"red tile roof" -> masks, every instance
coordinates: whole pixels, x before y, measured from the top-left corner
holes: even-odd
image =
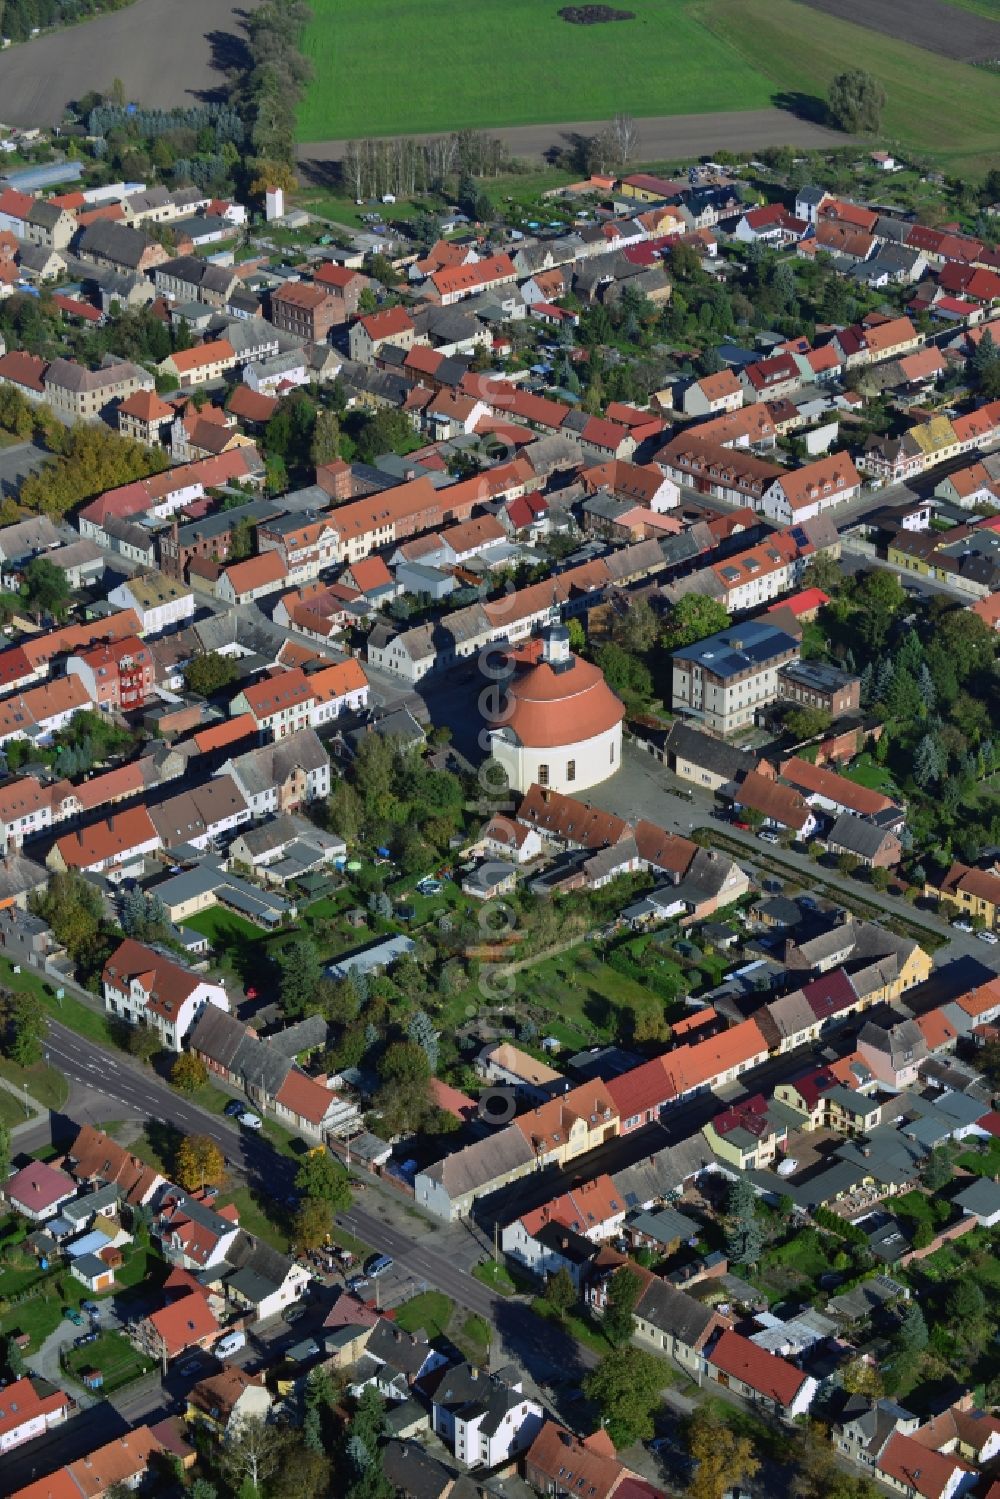
[[[773,1401],[783,1410],[791,1405],[806,1379],[806,1375],[786,1360],[763,1349],[734,1331],[725,1330],[708,1356],[708,1363],[721,1372],[742,1382],[763,1397]]]
[[[161,1341],[168,1358],[175,1356],[186,1349],[209,1339],[219,1331],[219,1324],[203,1297],[193,1292],[151,1314],[147,1320]]]
[[[878,1460],[877,1469],[909,1493],[915,1493],[922,1499],[941,1499],[954,1491],[955,1474],[968,1474],[975,1471],[960,1459],[933,1451],[904,1433],[897,1432],[892,1435]]]
[[[304,1118],[318,1127],[334,1102],[334,1094],[320,1082],[293,1068],[288,1074],[275,1096],[276,1103],[298,1117]]]
[[[9,1201],[34,1213],[44,1212],[57,1203],[75,1194],[76,1186],[70,1176],[44,1162],[34,1161],[3,1182],[3,1192]]]

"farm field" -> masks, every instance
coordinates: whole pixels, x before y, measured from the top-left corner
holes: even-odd
[[[475,9],[457,12],[451,0],[346,0],[312,0],[313,18],[307,30],[305,49],[314,66],[314,79],[299,114],[299,137],[309,141],[374,134],[412,133],[575,119],[605,119],[622,109],[641,116],[753,109],[769,104],[771,90],[763,74],[746,65],[726,38],[708,33],[688,0],[642,0],[632,21],[592,26],[573,25],[559,18],[557,5],[541,7],[536,0],[480,0]]]
[[[803,94],[815,100],[824,99],[832,77],[864,59],[864,67],[880,80],[888,95],[880,134],[903,147],[933,154],[950,170],[983,173],[995,160],[996,142],[1000,133],[1000,87],[995,73],[950,59],[789,0],[707,0],[698,13],[707,27],[746,59],[749,66],[770,78],[780,93]]]
[[[961,6],[964,14],[956,15],[953,6],[944,0],[805,0],[806,4],[828,15],[859,23],[888,36],[901,38],[943,56],[967,61],[988,60],[1000,54],[1000,13],[995,8],[992,13]]]

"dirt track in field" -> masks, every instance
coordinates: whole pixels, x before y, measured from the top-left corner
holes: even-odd
[[[814,148],[844,145],[848,138],[840,133],[799,118],[788,112],[776,108],[751,111],[646,118],[637,120],[639,143],[635,159],[645,161],[684,160],[700,156],[710,156],[718,150],[746,151],[785,145]],[[604,121],[585,121],[557,124],[499,127],[486,133],[501,136],[514,156],[541,161],[549,151],[569,148],[577,137],[592,137],[604,129]],[[331,167],[342,158],[345,140],[304,143],[297,150],[303,175],[323,185],[331,175]]]
[[[801,0],[811,8],[915,45],[948,58],[968,62],[1000,59],[1000,23],[939,0]]]
[[[226,82],[225,69],[239,59],[242,49],[241,15],[256,6],[255,0],[137,0],[125,9],[16,45],[0,53],[0,122],[25,126],[59,123],[67,104],[92,89],[107,90],[120,77],[127,98],[151,107],[185,106],[211,99]]]

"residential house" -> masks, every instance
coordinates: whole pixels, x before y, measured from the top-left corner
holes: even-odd
[[[109,592],[108,600],[120,608],[134,610],[141,623],[141,633],[145,636],[155,636],[189,623],[195,615],[195,600],[192,591],[177,580],[168,578],[157,571],[146,575],[134,574]]]
[[[73,1408],[73,1401],[65,1392],[52,1386],[46,1381],[27,1375],[15,1379],[0,1390],[0,1456],[25,1443],[40,1437],[54,1427],[67,1420]]]
[[[225,1011],[229,1008],[228,995],[221,984],[209,982],[204,976],[182,966],[157,950],[128,938],[124,940],[106,962],[102,974],[104,999],[107,1012],[132,1025],[144,1024],[157,1032],[163,1048],[179,1052],[187,1034],[207,1004]]]
[[[491,1469],[507,1463],[530,1446],[540,1431],[545,1418],[541,1405],[532,1397],[525,1394],[522,1379],[511,1366],[489,1375],[474,1365],[464,1363],[446,1371],[432,1395],[432,1429],[465,1465]]]
[[[42,378],[46,401],[56,411],[73,419],[97,419],[113,402],[143,393],[153,393],[155,383],[152,376],[138,365],[109,357],[98,369],[91,370],[69,359],[57,358],[48,365]]]
[[[335,294],[334,289],[318,282],[289,281],[273,291],[270,298],[271,320],[278,329],[311,342],[325,342],[331,328],[343,322],[347,316],[343,298]]]
[[[705,1358],[708,1376],[753,1405],[788,1422],[807,1412],[818,1389],[817,1381],[787,1360],[762,1348],[733,1330],[725,1330]]]
[[[329,756],[314,731],[307,728],[293,732],[278,742],[268,743],[225,762],[218,773],[231,775],[245,798],[255,818],[274,812],[295,811],[305,803],[325,798],[330,793],[331,771]]]
[[[181,351],[177,351],[160,361],[157,367],[160,374],[171,375],[178,379],[182,387],[188,388],[219,380],[238,363],[237,357],[230,340],[221,338]]]
[[[248,1420],[266,1422],[272,1407],[273,1397],[263,1381],[263,1375],[252,1375],[236,1365],[224,1365],[220,1372],[199,1380],[186,1395],[186,1419],[189,1425],[201,1427],[221,1442],[238,1439],[240,1426]]]
[[[350,329],[349,340],[350,358],[358,363],[366,365],[373,364],[384,346],[389,345],[399,349],[408,350],[412,348],[415,338],[415,326],[408,312],[401,305],[359,317]]]
[[[77,1185],[67,1173],[40,1161],[34,1161],[9,1176],[3,1184],[2,1193],[12,1211],[34,1222],[41,1222],[56,1215],[61,1206],[76,1195]]]
[[[170,1300],[165,1306],[149,1313],[130,1326],[129,1332],[134,1345],[149,1357],[159,1360],[164,1367],[171,1361],[187,1353],[209,1349],[220,1335],[220,1327],[206,1296],[199,1287]]]
[[[46,859],[47,866],[56,871],[72,869],[97,872],[115,871],[119,866],[139,864],[147,854],[154,852],[161,847],[160,837],[145,806],[140,806],[112,814],[106,819],[62,836],[53,846]]]
[[[862,481],[848,453],[833,453],[795,470],[784,473],[773,482],[761,497],[759,508],[770,520],[786,525],[798,524],[811,519],[827,510],[855,499],[861,491]]]
[[[136,638],[97,645],[83,654],[67,657],[66,674],[80,680],[93,704],[103,713],[127,713],[143,707],[154,690],[154,665],[150,647]]]

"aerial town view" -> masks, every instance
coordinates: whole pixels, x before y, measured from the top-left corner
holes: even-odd
[[[0,1499],[1000,1499],[1000,0],[60,0],[0,0]]]

